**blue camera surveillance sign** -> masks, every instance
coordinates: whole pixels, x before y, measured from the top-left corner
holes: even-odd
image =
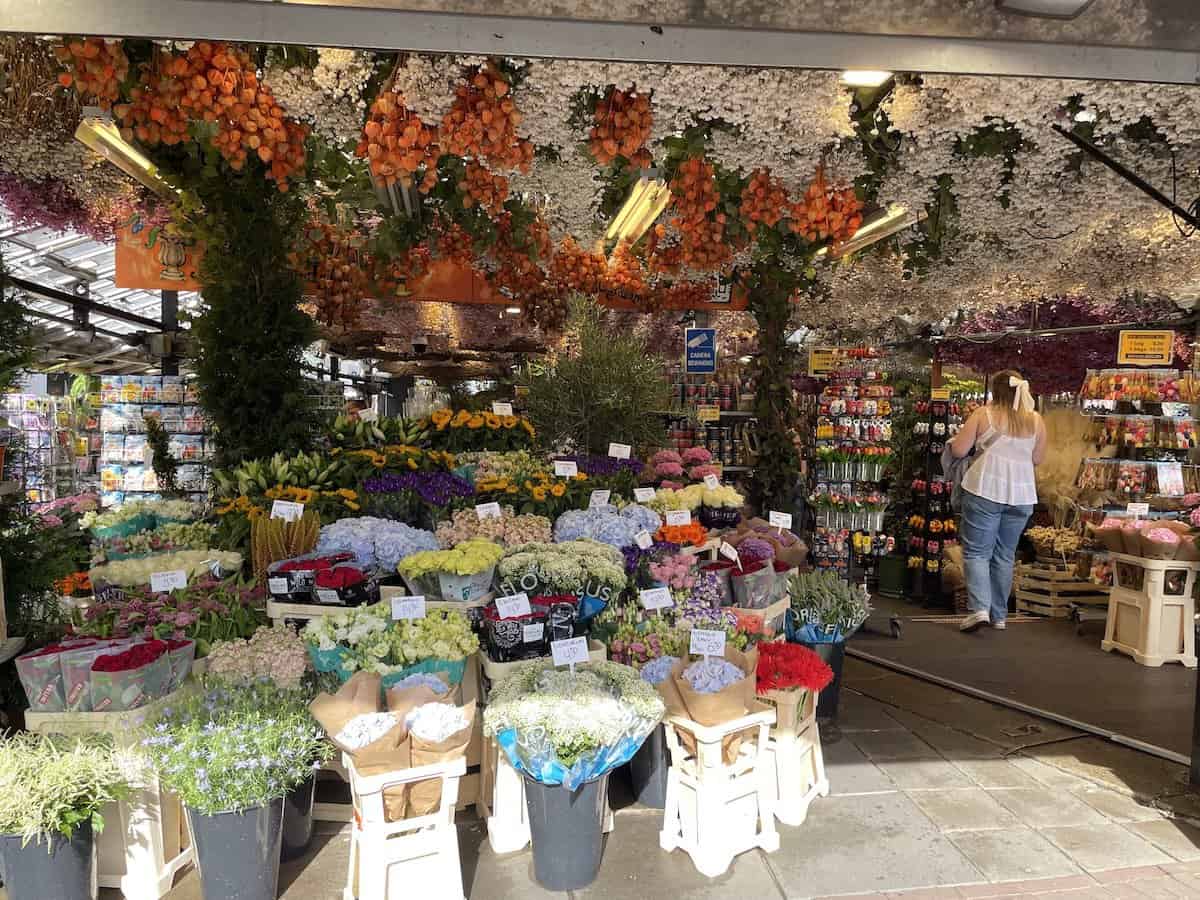
[[[713,374],[717,371],[716,328],[687,328],[685,332],[685,374]]]

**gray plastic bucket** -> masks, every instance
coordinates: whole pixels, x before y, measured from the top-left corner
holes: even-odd
[[[599,869],[603,849],[602,828],[607,808],[609,772],[599,778],[584,784],[573,792],[560,785],[545,785],[526,777],[525,790],[531,835],[535,879],[545,890],[562,891],[581,889],[594,881]]]
[[[300,857],[309,849],[313,834],[313,808],[316,779],[315,773],[289,793],[284,800],[281,859],[287,861]]]
[[[634,796],[638,803],[651,808],[665,809],[667,778],[669,766],[669,756],[665,739],[664,726],[660,723],[647,737],[629,763],[629,768]]]
[[[187,814],[194,841],[203,900],[276,900],[282,838],[283,798],[276,798],[264,806],[251,808],[244,811],[205,815],[188,808]]]
[[[819,719],[836,719],[839,707],[841,677],[843,668],[845,641],[811,643],[800,641],[802,645],[811,649],[829,665],[834,675],[832,682],[820,693],[816,712]]]
[[[95,900],[97,894],[94,888],[94,843],[91,822],[76,827],[70,840],[60,835],[52,835],[49,848],[44,840],[33,840],[23,847],[20,835],[0,835],[0,874],[9,900]]]

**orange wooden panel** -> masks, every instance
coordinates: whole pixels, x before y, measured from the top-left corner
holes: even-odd
[[[119,287],[136,289],[200,291],[196,274],[203,251],[203,245],[190,243],[187,239],[166,235],[162,229],[141,225],[137,222],[117,228],[116,242],[114,284]]]

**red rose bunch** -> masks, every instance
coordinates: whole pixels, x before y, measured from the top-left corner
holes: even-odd
[[[325,568],[317,571],[315,578],[317,588],[340,589],[348,588],[362,582],[365,578],[364,573],[358,568],[351,566],[338,566],[334,568]]]
[[[813,651],[799,644],[780,642],[765,642],[758,645],[757,692],[761,694],[774,690],[784,690],[799,687],[813,691],[821,691],[834,679],[832,669]]]
[[[340,553],[322,557],[290,560],[281,564],[275,571],[280,572],[303,571],[319,571],[332,569],[336,564],[353,559],[353,554],[347,553]]]
[[[157,640],[136,644],[120,653],[97,656],[91,671],[108,672],[119,672],[136,670],[152,663],[168,651],[168,644],[164,641]]]

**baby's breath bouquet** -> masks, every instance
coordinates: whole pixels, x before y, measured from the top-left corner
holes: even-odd
[[[532,661],[494,685],[484,715],[484,733],[495,738],[513,766],[541,783],[566,786],[570,791],[628,761],[664,715],[664,705],[657,691],[630,667],[608,662],[595,662],[577,667],[575,671],[556,669],[550,661]]]

